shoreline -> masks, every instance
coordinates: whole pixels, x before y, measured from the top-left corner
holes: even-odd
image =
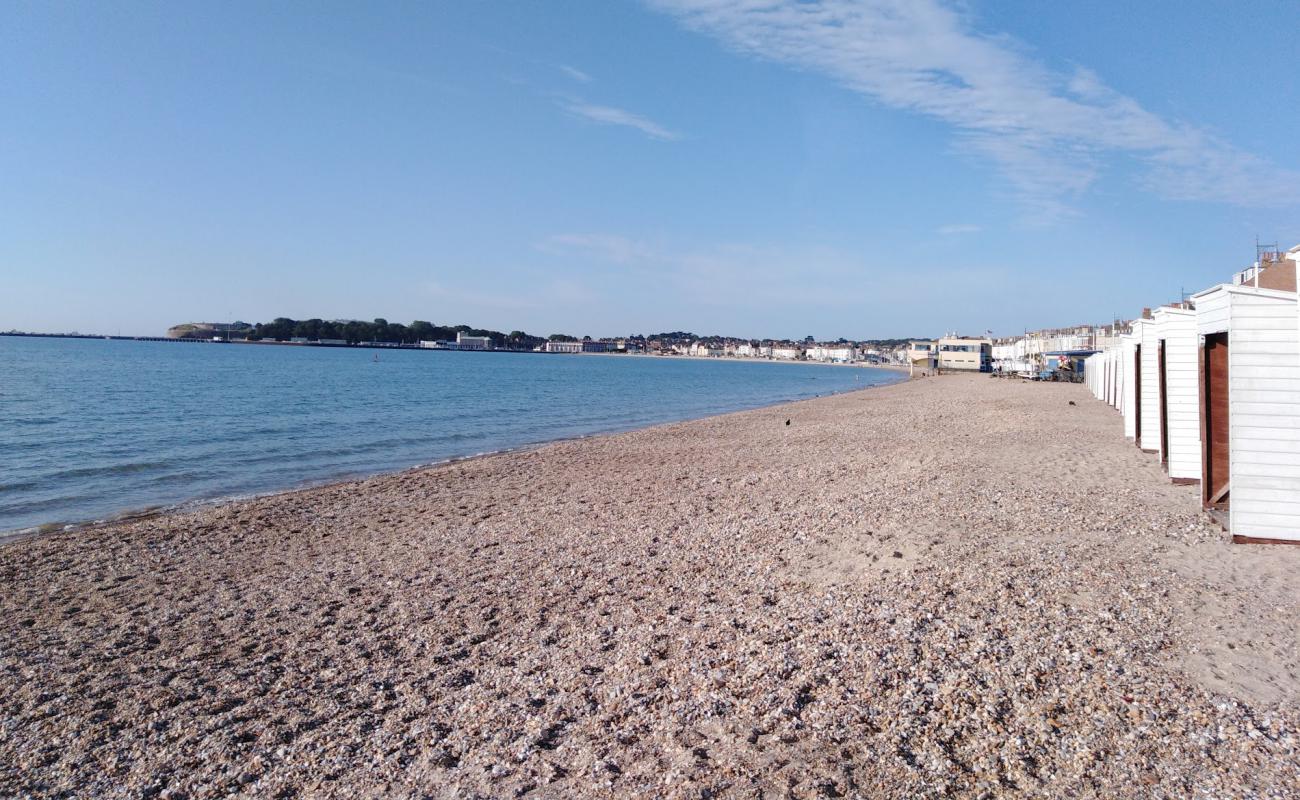
[[[501,348],[482,350],[461,350],[450,348],[427,348],[416,345],[372,343],[339,344],[314,342],[292,342],[268,340],[219,340],[149,336],[137,336],[82,334],[56,334],[0,331],[0,335],[16,338],[88,340],[180,343],[223,344],[335,349],[365,349],[383,351],[413,351],[563,355],[645,357],[669,359],[735,362],[761,362],[907,370],[906,365],[868,363],[864,362],[831,362],[807,360],[728,356],[715,357],[668,354],[604,352],[576,353],[548,353],[543,351]]]
[[[1300,771],[1300,630],[1300,551],[1232,545],[1200,510],[1195,487],[1177,486],[1120,435],[1121,419],[1079,385],[1005,382],[958,374],[581,439],[67,534],[29,538],[0,547],[0,693],[8,725],[0,743],[0,795],[209,795],[642,797],[720,795],[799,796],[1289,796]]]
[[[226,495],[206,498],[197,497],[170,504],[133,509],[126,509],[104,518],[69,522],[53,521],[18,529],[0,530],[0,548],[17,541],[59,533],[75,533],[143,520],[182,514],[224,505],[330,487],[359,483],[372,479],[431,470],[457,463],[535,450],[555,444],[608,436],[757,410],[795,404],[812,400],[885,387],[911,378],[903,378],[875,384],[819,394],[811,398],[780,400],[769,404],[662,422],[596,431],[586,434],[559,437],[481,453],[448,457],[439,460],[371,472],[317,480],[298,481],[280,488],[239,495]],[[590,353],[558,355],[620,355]]]

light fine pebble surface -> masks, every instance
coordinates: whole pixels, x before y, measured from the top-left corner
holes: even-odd
[[[1198,510],[1197,487],[1172,485],[1154,460],[1123,439],[1119,416],[1077,385],[1020,383],[972,375],[922,379],[870,390],[8,543],[0,551],[0,795],[46,797],[845,797],[1300,798],[1300,548],[1235,545]]]

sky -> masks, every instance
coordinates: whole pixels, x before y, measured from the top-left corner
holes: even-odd
[[[678,330],[747,337],[883,338],[995,332],[1110,321],[1220,282],[1253,261],[1256,241],[1300,244],[1300,84],[1291,40],[1300,28],[1300,4],[1291,1],[1066,3],[917,0],[597,0],[559,3],[466,1],[428,3],[2,3],[0,22],[0,329],[157,335],[176,322],[322,317],[413,321],[601,337]]]

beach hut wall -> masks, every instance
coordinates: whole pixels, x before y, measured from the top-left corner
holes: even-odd
[[[1121,407],[1123,352],[1122,347],[1114,347],[1111,352],[1110,391],[1110,403],[1118,412]]]
[[[1300,327],[1297,323],[1296,293],[1226,283],[1193,295],[1199,339],[1198,368],[1202,453],[1202,501],[1205,507],[1225,512],[1227,525],[1235,541],[1300,543]]]
[[[1107,349],[1100,357],[1102,361],[1103,368],[1102,375],[1102,382],[1099,388],[1099,398],[1108,404],[1110,403],[1109,386],[1110,388],[1111,374],[1113,361],[1111,351]]]
[[[1108,363],[1107,370],[1106,401],[1118,411],[1119,405],[1117,397],[1118,387],[1118,374],[1120,367],[1122,348],[1112,347],[1107,351]]]
[[[1108,386],[1110,407],[1117,411],[1119,410],[1119,391],[1122,387],[1119,377],[1122,369],[1125,352],[1122,347],[1111,347],[1110,352],[1110,385]]]
[[[1139,337],[1138,370],[1138,396],[1137,445],[1146,453],[1158,453],[1161,433],[1159,412],[1159,351],[1156,325],[1152,319],[1141,319],[1134,322],[1134,333]]]
[[[1158,380],[1159,388],[1160,458],[1170,477],[1175,483],[1194,483],[1201,479],[1201,458],[1199,407],[1199,386],[1197,369],[1198,337],[1195,312],[1189,309],[1161,308],[1153,312],[1160,364]]]
[[[1136,404],[1134,388],[1136,384],[1135,373],[1138,343],[1137,337],[1133,334],[1126,334],[1121,338],[1122,356],[1122,363],[1120,371],[1121,392],[1119,397],[1120,403],[1120,408],[1124,421],[1124,433],[1127,438],[1134,439],[1136,435],[1137,423],[1135,411]]]

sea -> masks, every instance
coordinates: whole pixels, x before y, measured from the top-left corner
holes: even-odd
[[[853,390],[898,380],[898,373],[872,368],[719,359],[283,346],[0,336],[0,532],[55,528],[194,503],[249,496],[530,446],[550,441],[613,432]]]

